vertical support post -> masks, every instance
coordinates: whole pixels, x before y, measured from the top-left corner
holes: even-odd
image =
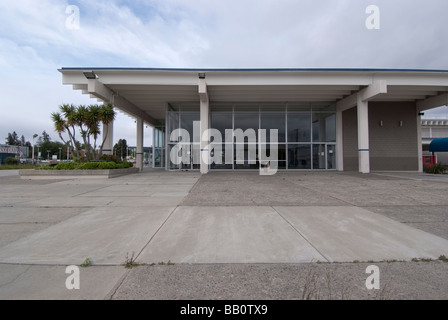
[[[420,113],[417,107],[417,132],[417,136],[418,142],[417,140],[418,154],[418,172],[422,173],[424,169],[423,166],[423,159],[422,140],[422,126]]]
[[[144,126],[143,119],[141,118],[137,118],[137,142],[136,161],[136,165],[140,172],[141,171],[143,170],[143,150],[144,130]]]
[[[152,159],[151,164],[152,168],[155,168],[155,164],[156,142],[156,128],[154,127],[152,127],[152,135],[153,139],[152,144]]]
[[[359,173],[370,173],[370,156],[369,133],[369,129],[368,106],[368,101],[362,101],[360,94],[358,94],[357,103],[358,129],[358,142],[359,164]]]
[[[337,143],[336,150],[337,148],[336,153],[337,170],[340,171],[344,171],[344,156],[343,152],[344,148],[343,143],[343,112],[341,111],[337,111],[336,116],[336,145]]]
[[[204,161],[209,158],[209,150],[207,149],[209,144],[209,140],[205,133],[209,128],[209,102],[208,100],[205,102],[201,101],[200,106],[200,119],[201,123],[200,127],[201,137],[201,157],[200,170],[202,174],[206,174],[209,172],[209,168],[208,161]]]
[[[114,154],[113,153],[113,137],[114,125],[114,121],[113,121],[106,125],[105,123],[103,126],[103,132],[107,134],[105,143],[103,149],[103,154],[110,155]]]
[[[320,144],[319,145],[319,159],[319,169],[327,169],[327,162],[326,157],[327,159],[327,154],[326,145]],[[326,117],[323,115],[319,115],[319,133],[320,141],[326,141]]]
[[[208,161],[210,154],[208,149],[209,141],[209,136],[204,134],[209,128],[209,99],[207,91],[207,87],[205,79],[200,79],[199,82],[200,109],[200,135],[201,133],[200,142],[201,140],[200,147],[201,148],[200,170],[201,174],[207,174],[209,171],[209,166]]]

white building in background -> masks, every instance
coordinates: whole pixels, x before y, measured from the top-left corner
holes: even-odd
[[[424,111],[448,104],[448,70],[340,69],[161,69],[139,68],[61,68],[62,83],[102,101],[113,103],[116,108],[137,119],[137,166],[143,169],[143,144],[144,122],[154,129],[154,167],[170,170],[200,170],[204,175],[211,170],[244,170],[259,169],[262,165],[258,158],[254,163],[236,161],[236,141],[221,145],[221,158],[228,160],[220,164],[202,161],[214,152],[214,145],[204,133],[209,127],[219,130],[224,138],[226,129],[257,129],[278,130],[278,170],[329,170],[369,172],[373,170],[400,170],[423,171],[421,115]],[[191,138],[191,157],[199,161],[176,164],[170,159],[170,152],[180,141],[170,140],[171,132],[180,128],[187,130]],[[113,128],[112,124],[103,129],[109,132],[106,150],[112,151]],[[193,124],[196,120],[200,122],[200,132],[198,140],[193,138]],[[248,142],[243,142],[243,149],[247,153],[253,146]]]
[[[448,138],[448,117],[442,117],[438,116],[436,117],[426,118],[422,119],[422,138],[423,156],[432,156],[432,154],[429,150],[430,145],[433,140],[439,138]],[[437,152],[435,155],[436,157],[435,161],[443,164],[448,165],[448,153]]]
[[[29,147],[14,146],[5,145],[1,144],[0,147],[0,165],[4,165],[7,158],[14,158],[18,159],[27,158],[29,157]]]

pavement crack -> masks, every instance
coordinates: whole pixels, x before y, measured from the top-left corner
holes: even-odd
[[[127,270],[125,273],[105,297],[104,300],[113,300],[113,299],[117,292],[119,290],[123,283],[126,279],[131,271],[132,270]]]
[[[100,187],[98,188],[93,190],[89,190],[85,192],[78,194],[72,196],[74,197],[78,197],[83,196],[83,195],[92,193],[100,190],[105,189],[110,187],[110,185],[106,185],[108,186]]]
[[[149,240],[143,247],[140,251],[135,258],[136,261],[138,258],[145,249],[151,242],[154,238],[164,226],[173,214],[179,207],[180,206],[176,206],[170,213],[168,216],[156,231],[151,237]]]
[[[23,275],[27,273],[30,270],[31,266],[30,264],[29,266],[27,266],[26,270],[20,273],[10,281],[3,284],[0,284],[0,288],[3,287],[4,287],[13,283]]]
[[[274,207],[272,206],[270,207],[288,224],[310,245],[313,248],[326,260],[330,263],[332,262],[330,258],[329,258],[323,253],[314,245],[309,241],[305,235],[299,230]]]

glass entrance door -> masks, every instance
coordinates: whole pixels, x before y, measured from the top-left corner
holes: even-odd
[[[332,170],[336,169],[336,145],[332,144],[313,144],[313,170]]]
[[[336,145],[327,145],[327,170],[332,170],[336,169]]]
[[[165,162],[166,157],[165,150],[165,127],[155,127],[154,130],[154,140],[153,147],[154,145],[153,162],[153,167],[156,168],[165,168]]]

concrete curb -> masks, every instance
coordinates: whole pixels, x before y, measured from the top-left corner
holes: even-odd
[[[21,179],[32,180],[55,180],[62,179],[60,180],[69,179],[107,179],[114,178],[130,174],[137,173],[139,168],[131,168],[120,169],[102,170],[20,170],[19,175]]]

